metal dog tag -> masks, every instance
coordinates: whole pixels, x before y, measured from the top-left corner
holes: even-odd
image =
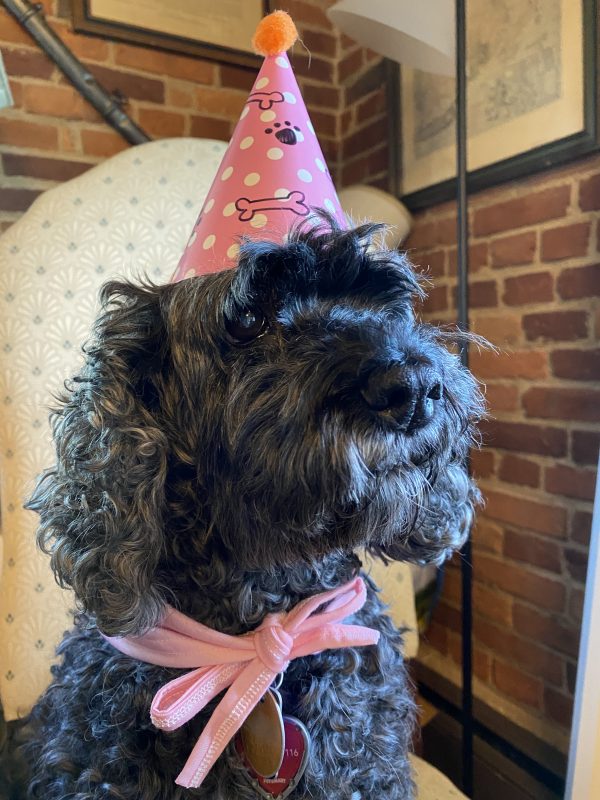
[[[270,689],[259,702],[248,717],[241,728],[239,734],[243,755],[246,761],[256,774],[262,777],[270,777],[276,775],[281,766],[284,756],[285,740],[284,725],[281,708],[282,704],[281,697],[276,690]]]
[[[252,768],[245,756],[241,743],[241,736],[236,737],[234,746],[245,768],[247,777],[251,786],[255,789],[257,795],[265,800],[272,800],[276,798],[283,800],[288,797],[297,786],[307,766],[310,749],[310,735],[302,723],[294,717],[286,716],[283,718],[285,737],[285,746],[284,757],[277,774],[271,777],[265,777],[258,774]]]

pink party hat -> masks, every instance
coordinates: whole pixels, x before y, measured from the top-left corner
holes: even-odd
[[[331,213],[343,228],[348,226],[323,155],[286,53],[298,37],[296,29],[287,12],[277,11],[262,20],[253,39],[254,46],[265,58],[188,242],[173,277],[172,281],[236,267],[241,237],[281,242],[294,224],[309,216],[312,209],[323,208]]]

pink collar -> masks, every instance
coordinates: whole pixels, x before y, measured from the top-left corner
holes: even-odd
[[[163,686],[154,697],[151,708],[151,718],[154,725],[163,730],[171,731],[185,724],[226,687],[230,687],[212,715],[176,781],[178,785],[188,788],[198,788],[217,759],[280,672],[284,672],[292,659],[318,653],[327,649],[370,645],[378,642],[379,632],[365,626],[345,624],[340,622],[359,610],[366,601],[366,588],[362,579],[358,577],[345,585],[304,600],[290,611],[268,615],[257,629],[240,637],[223,634],[205,626],[169,607],[161,624],[139,637],[104,637],[118,650],[137,659],[162,666],[193,669]],[[317,614],[317,609],[325,604],[325,608]]]

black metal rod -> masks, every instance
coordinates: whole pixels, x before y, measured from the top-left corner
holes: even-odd
[[[68,48],[49,26],[45,18],[41,4],[34,5],[28,0],[1,0],[4,6],[28,32],[36,42],[61,70],[83,96],[124,139],[133,145],[150,141],[150,137],[122,110],[120,99],[110,94],[97,82],[93,76]]]
[[[467,120],[466,19],[465,0],[456,0],[456,110],[457,196],[457,294],[458,326],[465,331],[469,330],[468,241],[467,154]],[[461,571],[462,597],[462,763],[463,792],[470,798],[473,794],[473,711],[472,666],[472,550],[470,535],[462,551]],[[461,363],[468,368],[469,360],[468,339],[461,343]]]

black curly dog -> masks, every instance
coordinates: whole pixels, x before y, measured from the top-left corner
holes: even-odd
[[[257,627],[267,613],[290,609],[304,598],[350,580],[362,567],[355,551],[365,548],[384,558],[439,563],[463,543],[479,495],[463,466],[483,404],[474,380],[445,346],[452,335],[416,321],[411,302],[423,292],[406,258],[371,243],[381,226],[369,225],[343,232],[325,215],[315,229],[293,232],[286,243],[244,242],[237,269],[165,285],[110,282],[102,291],[103,308],[81,372],[70,382],[52,421],[58,462],[41,478],[28,507],[40,513],[39,544],[50,553],[59,583],[73,588],[82,612],[58,649],[62,659],[28,723],[29,798],[48,800],[171,800],[195,797],[210,800],[255,800],[233,752],[224,753],[199,789],[185,790],[173,783],[215,704],[177,732],[163,733],[152,726],[148,711],[155,691],[181,671],[141,663],[114,650],[99,634],[136,635],[157,624],[166,602],[214,629],[237,635]],[[355,619],[382,632],[378,646],[330,651],[292,661],[283,679],[283,706],[307,725],[313,744],[308,768],[292,797],[299,800],[406,800],[414,795],[408,756],[413,726],[413,704],[399,649],[400,637],[368,577],[368,601]]]

